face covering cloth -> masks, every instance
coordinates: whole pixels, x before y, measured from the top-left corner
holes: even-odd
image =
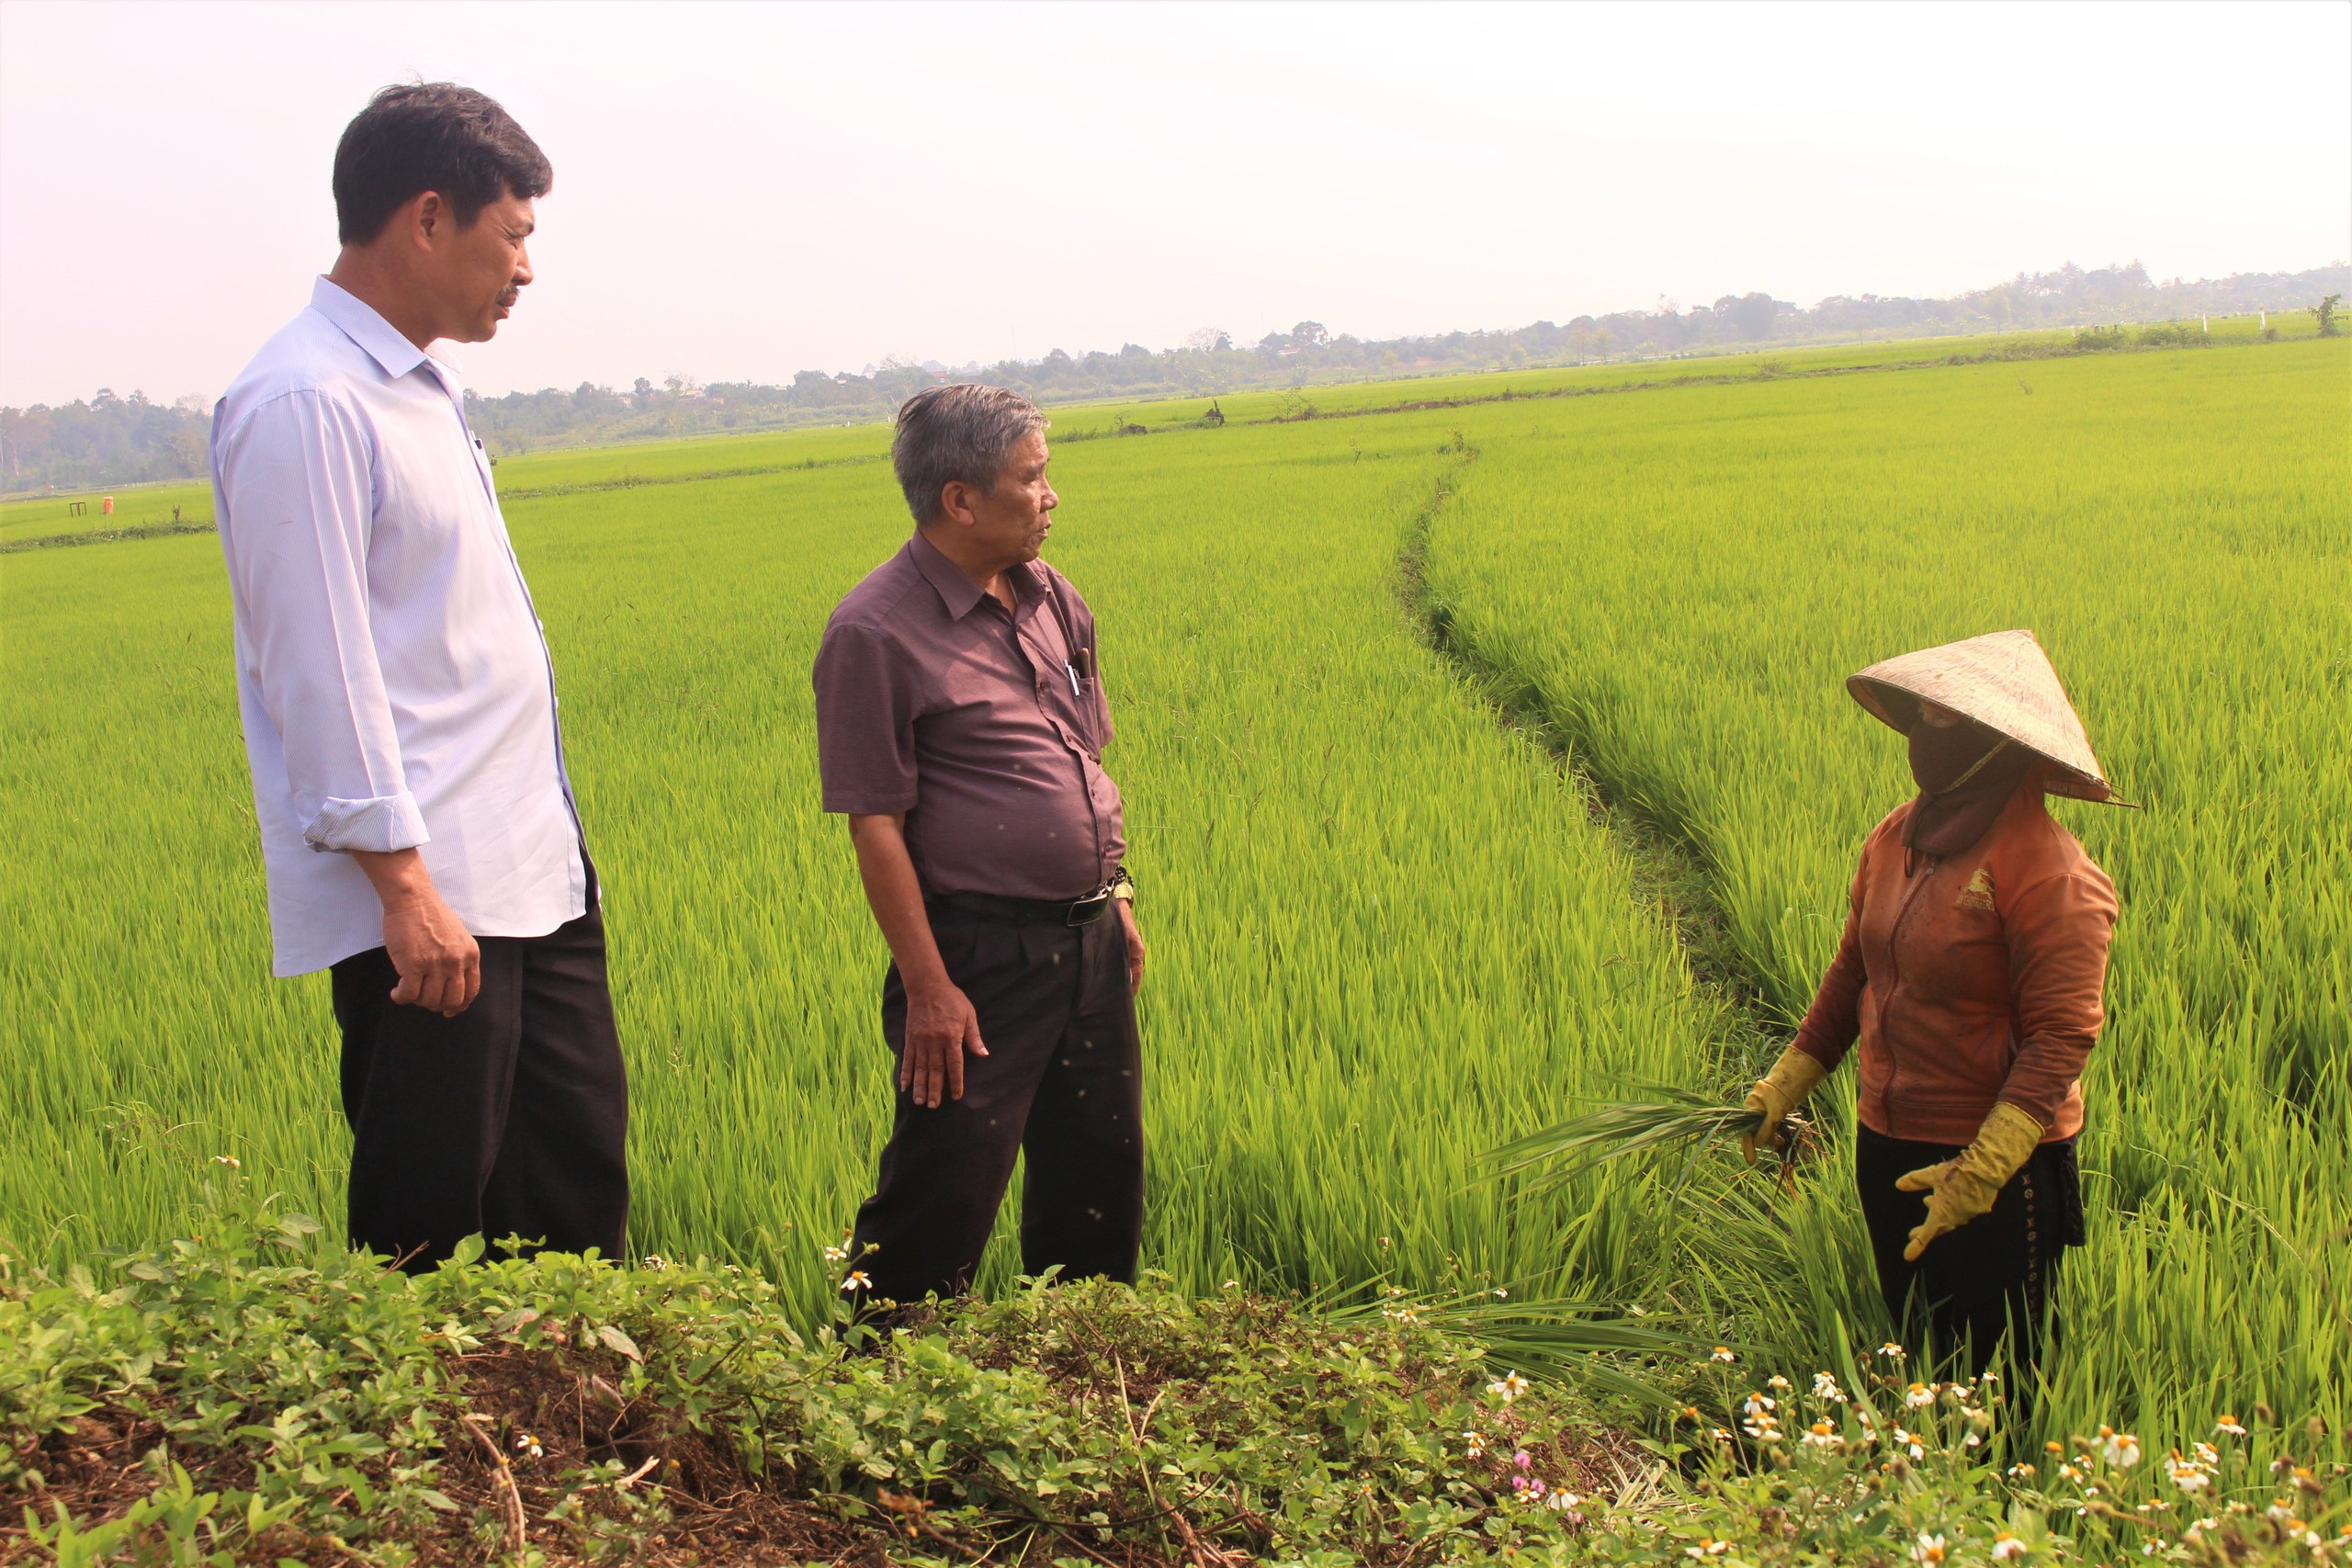
[[[1940,729],[1921,720],[1913,725],[1908,736],[1911,770],[1921,792],[1904,833],[1907,870],[1914,857],[1946,858],[1964,851],[1984,838],[2038,761],[2034,752],[1970,719]]]

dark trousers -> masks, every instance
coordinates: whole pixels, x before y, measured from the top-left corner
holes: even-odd
[[[347,1198],[349,1239],[418,1273],[447,1258],[461,1239],[478,1234],[493,1242],[513,1235],[566,1253],[595,1248],[610,1258],[622,1253],[628,1192],[624,1154],[628,1089],[606,976],[606,953],[601,912],[593,908],[543,938],[481,938],[481,988],[471,1007],[453,1019],[388,999],[398,975],[382,947],[355,955],[332,967],[334,1008],[343,1035],[342,1095],[355,1139]]]
[[[1999,1193],[1990,1212],[1932,1240],[1917,1263],[1903,1259],[1909,1234],[1926,1216],[1926,1194],[1896,1190],[1895,1183],[1905,1173],[1956,1157],[1962,1147],[1894,1139],[1858,1127],[1856,1176],[1882,1292],[1904,1343],[1921,1357],[1947,1359],[1972,1377],[1990,1368],[2006,1335],[2014,1375],[2010,1390],[2014,1408],[2021,1410],[2031,1396],[2032,1371],[2054,1343],[2058,1325],[2046,1316],[2064,1248],[2084,1240],[2074,1142],[2044,1144]]]
[[[931,921],[948,976],[973,1003],[988,1056],[966,1055],[964,1096],[924,1110],[899,1089],[893,1131],[880,1159],[877,1190],[861,1206],[851,1247],[852,1266],[869,1275],[868,1297],[910,1303],[968,1290],[1019,1154],[1026,1156],[1021,1235],[1023,1271],[1035,1275],[1058,1264],[1066,1276],[1134,1280],[1141,1234],[1144,1157],[1140,1092],[1140,1044],[1127,977],[1125,931],[1115,909],[1085,926],[1011,923],[934,906]],[[882,1013],[885,1036],[894,1055],[903,1051],[908,1002],[895,964],[885,977]]]

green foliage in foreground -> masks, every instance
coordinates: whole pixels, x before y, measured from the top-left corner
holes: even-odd
[[[1461,1334],[1445,1303],[1392,1296],[1386,1308],[1332,1316],[1236,1292],[1199,1302],[1167,1288],[1029,1282],[995,1303],[965,1303],[890,1331],[797,1333],[768,1282],[734,1268],[648,1262],[638,1270],[559,1255],[447,1268],[414,1280],[322,1244],[318,1225],[235,1192],[206,1215],[207,1237],[0,1285],[0,1484],[23,1505],[0,1536],[0,1559],[34,1545],[63,1563],[784,1562],[879,1550],[895,1561],[1385,1562],[1645,1561],[1678,1554],[1746,1562],[2075,1561],[2140,1547],[2171,1561],[2346,1562],[2352,1515],[2340,1440],[2324,1460],[2277,1431],[2231,1432],[2188,1456],[2139,1455],[2135,1438],[2103,1432],[2039,1472],[2001,1476],[2000,1399],[1989,1389],[1905,1384],[1898,1359],[1814,1377],[1803,1397],[1783,1378],[1747,1390],[1720,1351],[1671,1437],[1636,1440],[1570,1388],[1529,1384]]]

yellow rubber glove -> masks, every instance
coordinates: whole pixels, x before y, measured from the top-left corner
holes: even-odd
[[[1786,1116],[1803,1103],[1813,1089],[1827,1077],[1829,1069],[1814,1057],[1792,1045],[1785,1050],[1764,1078],[1756,1083],[1744,1102],[1744,1109],[1762,1113],[1760,1122],[1741,1135],[1741,1149],[1748,1166],[1754,1166],[1758,1146],[1778,1150],[1783,1141],[1782,1123]]]
[[[1927,1219],[1911,1231],[1904,1256],[1906,1261],[1916,1261],[1935,1238],[1989,1212],[2001,1190],[2030,1157],[2046,1130],[2034,1119],[2007,1102],[1997,1102],[1982,1125],[1976,1140],[1952,1160],[1911,1171],[1896,1180],[1897,1190],[1928,1193]]]

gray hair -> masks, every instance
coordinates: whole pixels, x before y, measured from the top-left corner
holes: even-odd
[[[989,493],[1012,446],[1046,426],[1046,419],[1027,398],[1003,388],[975,384],[955,384],[928,389],[907,400],[899,410],[891,454],[894,470],[917,524],[932,522],[939,513],[944,484],[958,480]]]

